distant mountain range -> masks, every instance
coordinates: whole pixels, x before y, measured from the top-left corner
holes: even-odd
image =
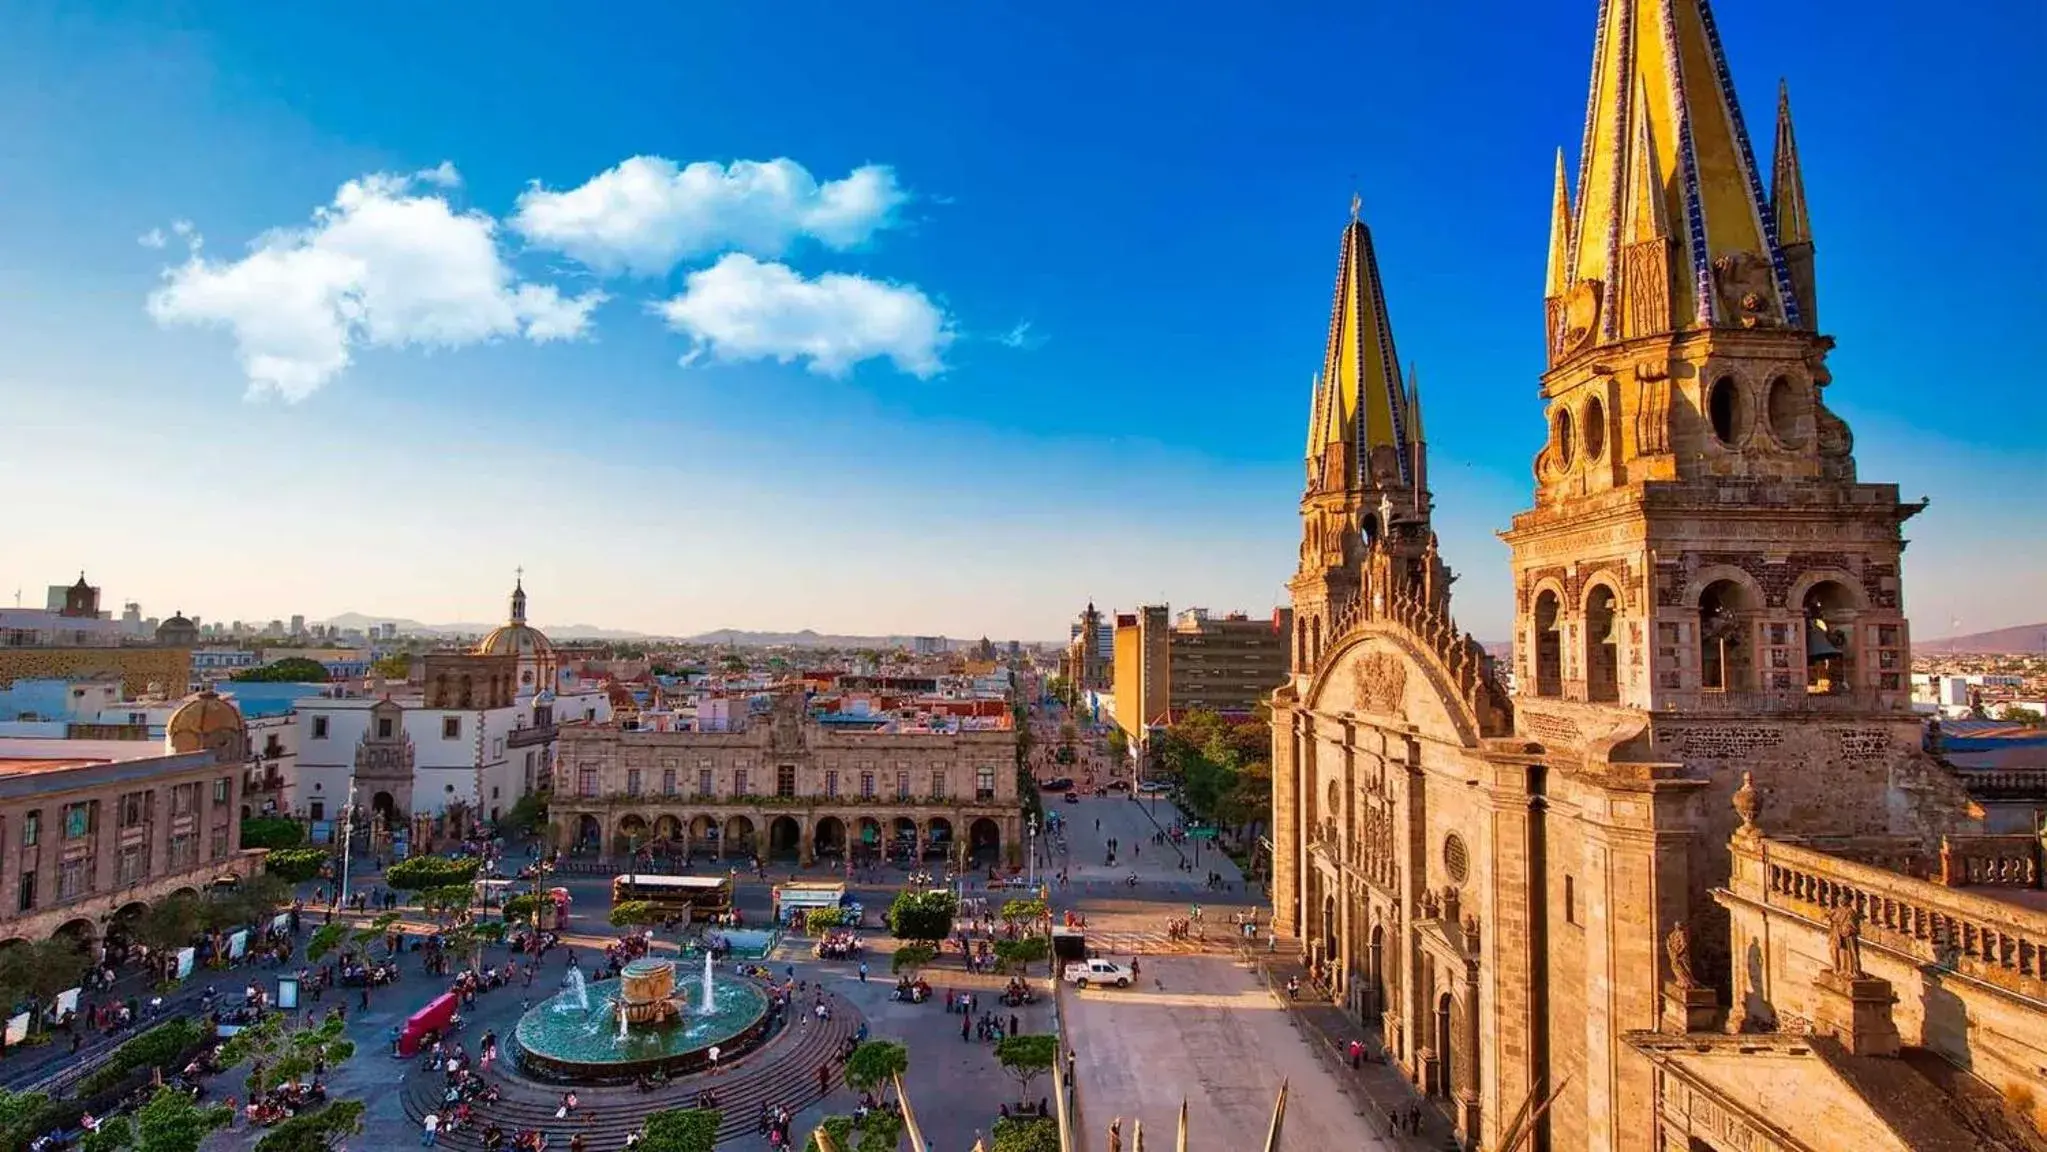
[[[722,629],[681,637],[657,635],[638,631],[605,629],[586,624],[556,625],[535,624],[545,634],[556,641],[617,641],[662,640],[690,643],[747,647],[858,648],[883,649],[912,646],[916,637],[908,635],[876,635],[822,634],[810,629],[793,632],[778,632]],[[402,617],[377,617],[351,611],[319,622],[339,629],[369,629],[389,622],[404,634],[453,637],[483,635],[498,625],[491,623],[463,622],[430,624]],[[947,638],[947,649],[966,648],[978,643],[978,639]]]
[[[1930,640],[1913,639],[1912,650],[1915,655],[1980,654],[1984,655],[2035,654],[2047,653],[2047,622]]]

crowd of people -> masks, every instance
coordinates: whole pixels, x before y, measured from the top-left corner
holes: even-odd
[[[864,948],[857,933],[849,929],[833,929],[822,935],[813,948],[813,954],[820,959],[837,960],[857,958]]]

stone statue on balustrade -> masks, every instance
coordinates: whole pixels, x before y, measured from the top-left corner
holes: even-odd
[[[1861,914],[1852,899],[1844,899],[1834,905],[1829,915],[1829,946],[1832,970],[1839,975],[1852,978],[1864,975],[1860,960],[1860,938]]]

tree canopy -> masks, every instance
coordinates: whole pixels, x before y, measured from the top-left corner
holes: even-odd
[[[233,1118],[233,1111],[225,1106],[201,1106],[186,1092],[166,1086],[160,1088],[137,1112],[138,1152],[195,1152],[210,1132],[228,1125]]]
[[[1045,1117],[1003,1117],[996,1120],[991,1132],[992,1140],[991,1152],[1059,1152],[1060,1146],[1056,1119]]]
[[[265,855],[265,873],[294,885],[305,883],[317,878],[330,859],[328,852],[322,848],[273,848]]]
[[[608,914],[608,921],[613,927],[626,928],[637,927],[661,923],[668,918],[668,914],[652,902],[641,900],[628,900],[615,903]]]
[[[280,817],[256,817],[240,821],[240,847],[247,849],[263,848],[268,849],[297,848],[304,842],[304,829],[297,821]]]
[[[906,970],[913,973],[929,965],[936,959],[937,951],[934,946],[923,944],[906,944],[897,948],[891,956],[891,971],[899,973]]]
[[[643,1152],[714,1152],[721,1113],[715,1110],[701,1109],[669,1109],[649,1114],[644,1123],[643,1138],[638,1147]]]
[[[847,1084],[858,1091],[878,1093],[897,1076],[906,1073],[908,1068],[907,1046],[897,1042],[878,1040],[869,1040],[858,1045],[845,1061],[843,1075]]]
[[[934,944],[949,937],[957,910],[957,899],[951,891],[938,889],[925,890],[907,889],[897,895],[887,913],[887,921],[893,936],[898,939]]]
[[[260,667],[243,670],[232,675],[230,680],[239,682],[326,683],[330,681],[331,675],[326,667],[317,661],[301,657],[288,657]]]
[[[45,1006],[59,993],[78,985],[89,964],[89,959],[77,940],[64,936],[58,936],[49,939],[23,941],[0,952],[0,990],[10,1002],[26,998]],[[40,1028],[43,1016],[39,1012],[32,1017],[32,1026]]]
[[[1046,1033],[1005,1037],[997,1043],[995,1053],[998,1063],[1020,1084],[1020,1099],[1028,1099],[1031,1085],[1036,1079],[1049,1071],[1058,1056],[1058,1041],[1056,1036]]]
[[[1264,718],[1233,723],[1210,711],[1194,710],[1163,731],[1154,748],[1165,770],[1179,780],[1182,801],[1191,814],[1233,829],[1265,818],[1271,803],[1270,729]]]
[[[385,883],[392,888],[403,891],[417,891],[456,885],[470,885],[480,868],[480,861],[474,857],[450,858],[440,856],[424,855],[411,857],[390,866],[384,874]]]

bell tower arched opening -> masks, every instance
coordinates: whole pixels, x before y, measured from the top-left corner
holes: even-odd
[[[1747,618],[1753,607],[1741,585],[1730,579],[1710,583],[1701,593],[1698,602],[1701,688],[1710,691],[1741,691],[1751,687]]]
[[[1554,590],[1545,590],[1537,595],[1533,620],[1535,695],[1543,697],[1556,697],[1562,695],[1562,656],[1561,599]]]
[[[1840,583],[1829,580],[1816,584],[1804,594],[1802,605],[1806,679],[1806,692],[1814,694],[1833,694],[1851,691],[1853,686],[1856,602],[1851,592]]]
[[[1594,703],[1615,703],[1619,701],[1619,675],[1620,623],[1617,597],[1611,587],[1601,583],[1593,588],[1587,599],[1585,614],[1585,639],[1586,699]]]

